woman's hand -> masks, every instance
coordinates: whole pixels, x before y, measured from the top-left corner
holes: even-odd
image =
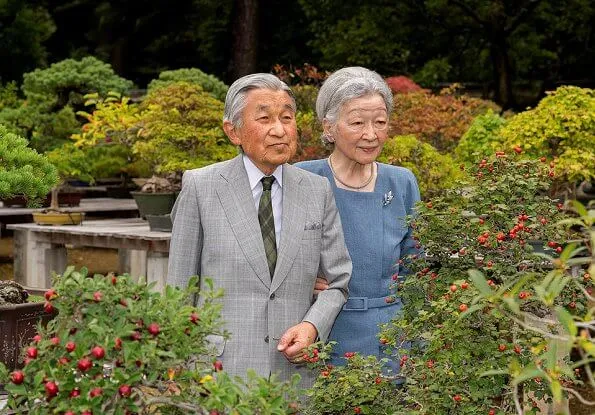
[[[329,288],[328,281],[322,276],[317,276],[313,293],[315,297],[316,296],[321,292]]]

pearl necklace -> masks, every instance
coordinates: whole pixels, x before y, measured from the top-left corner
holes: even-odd
[[[331,156],[329,156],[328,159],[330,169],[334,178],[341,184],[346,187],[350,189],[357,190],[364,188],[370,184],[374,176],[374,166],[372,163],[370,177],[363,184],[359,186],[352,186],[346,183],[342,180],[339,177],[336,173],[333,166]]]

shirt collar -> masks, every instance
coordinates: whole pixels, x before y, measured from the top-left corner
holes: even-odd
[[[248,175],[250,186],[252,190],[258,185],[262,177],[266,176],[252,161],[245,153],[243,156],[243,160],[246,171]],[[276,181],[280,187],[282,187],[283,165],[279,165],[275,170],[272,175],[274,176]]]

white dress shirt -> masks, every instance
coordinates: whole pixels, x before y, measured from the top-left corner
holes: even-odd
[[[282,226],[282,204],[283,200],[282,185],[283,170],[281,165],[276,168],[272,175],[275,177],[271,190],[271,201],[272,205],[275,229],[276,243],[277,249],[279,245]],[[260,180],[266,176],[244,153],[243,158],[244,165],[246,169],[256,209],[258,213],[260,198],[263,191],[263,187]]]

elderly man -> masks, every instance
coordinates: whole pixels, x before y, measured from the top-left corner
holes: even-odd
[[[214,335],[213,343],[226,371],[243,376],[250,367],[265,378],[276,372],[283,381],[296,372],[302,374],[302,386],[311,386],[314,377],[302,364],[302,350],[318,339],[325,340],[347,297],[347,289],[352,267],[345,243],[339,216],[328,180],[287,164],[297,147],[296,105],[292,92],[286,84],[271,74],[252,74],[236,80],[227,93],[224,112],[223,129],[233,144],[240,146],[242,153],[232,160],[185,172],[182,190],[172,211],[173,227],[170,250],[168,281],[171,285],[185,286],[192,275],[213,279],[215,287],[224,289],[222,317],[232,337],[226,341]],[[313,290],[318,272],[326,276],[330,286],[313,300]]]

